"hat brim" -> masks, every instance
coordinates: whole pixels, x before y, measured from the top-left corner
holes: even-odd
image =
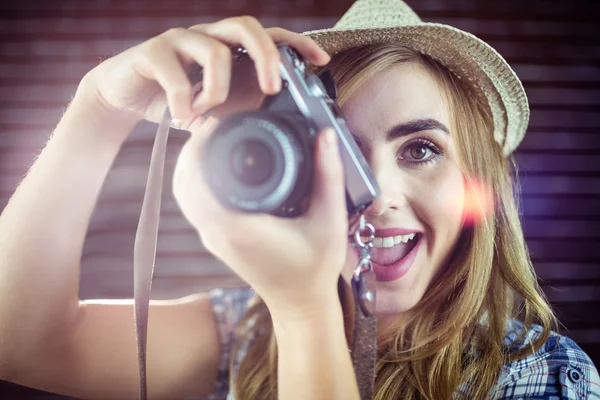
[[[492,114],[494,125],[494,138],[502,148],[504,155],[508,155],[516,148],[523,138],[528,125],[530,113],[527,99],[523,86],[515,73],[501,55],[485,42],[471,34],[447,25],[434,23],[423,23],[407,26],[344,30],[338,29],[325,29],[303,33],[310,37],[332,56],[342,51],[355,47],[374,44],[389,43],[402,44],[431,57],[443,65],[475,91],[478,96],[487,103]]]

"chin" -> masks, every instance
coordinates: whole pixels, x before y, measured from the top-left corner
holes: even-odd
[[[379,284],[377,285],[376,302],[376,306],[377,314],[384,315],[399,315],[413,308],[417,304],[421,297],[414,293],[409,289],[406,291],[401,291],[396,288],[391,288],[388,286]]]

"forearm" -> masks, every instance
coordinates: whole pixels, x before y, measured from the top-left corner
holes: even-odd
[[[133,127],[135,122],[126,123],[109,119],[111,115],[107,110],[103,113],[93,106],[93,101],[80,95],[71,104],[46,146],[17,189],[0,216],[0,359],[9,362],[12,355],[22,355],[27,351],[35,351],[34,345],[47,340],[49,334],[57,334],[56,329],[68,325],[76,315],[78,307],[79,270],[82,248],[89,221],[104,180],[122,144],[115,138],[124,137]]]
[[[359,400],[359,393],[344,330],[343,315],[339,301],[336,296],[323,307],[312,312],[301,315],[273,314],[274,331],[277,339],[278,351],[278,398],[287,399],[296,399]]]

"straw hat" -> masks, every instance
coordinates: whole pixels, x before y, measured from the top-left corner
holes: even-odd
[[[471,34],[447,25],[435,23],[424,23],[412,9],[401,0],[357,0],[333,28],[313,31],[303,33],[313,38],[330,56],[352,47],[371,44],[388,43],[397,43],[405,45],[438,61],[471,87],[489,106],[493,117],[495,141],[501,146],[505,156],[509,155],[523,139],[528,123],[530,113],[526,95],[521,82],[502,56],[486,43]]]

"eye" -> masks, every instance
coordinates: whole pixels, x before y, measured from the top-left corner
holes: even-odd
[[[398,159],[404,162],[412,164],[422,164],[435,161],[443,152],[431,141],[424,139],[417,139],[404,146],[399,152]]]
[[[427,158],[427,157],[431,151],[430,149],[424,146],[414,146],[409,149],[410,156],[414,159],[419,160],[421,160]]]

